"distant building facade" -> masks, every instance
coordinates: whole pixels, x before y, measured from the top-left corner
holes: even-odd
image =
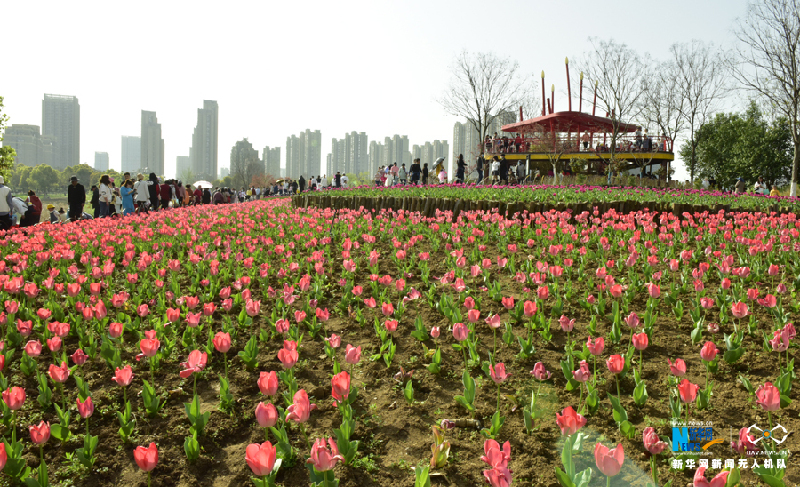
[[[271,148],[267,146],[262,151],[262,158],[265,168],[265,174],[270,175],[276,178],[281,178],[280,172],[281,168],[280,164],[281,160],[281,148],[277,147]]]
[[[218,172],[218,124],[219,110],[217,101],[209,100],[204,100],[203,107],[197,110],[197,123],[192,138],[192,144],[189,157],[192,169],[199,179],[213,179]]]
[[[15,163],[32,167],[37,165],[44,164],[49,165],[54,167],[54,155],[55,137],[40,135],[40,127],[36,125],[17,124],[13,124],[5,128],[3,146],[9,146],[15,149],[16,153]]]
[[[197,177],[191,167],[190,160],[190,156],[176,156],[176,170],[175,177],[179,179],[183,178],[186,173],[187,175],[187,170],[192,170],[192,174],[195,180],[203,179],[198,177]],[[194,181],[182,181],[187,184],[190,184]]]
[[[108,171],[109,167],[109,157],[108,152],[95,152],[94,169],[100,172],[104,172]]]
[[[258,173],[263,172],[263,166],[261,163],[257,149],[254,148],[247,138],[242,139],[244,140],[237,141],[231,150],[230,159],[230,169],[234,184],[240,186],[250,186],[252,177]]]
[[[80,146],[80,107],[77,97],[63,95],[45,94],[42,104],[42,134],[54,138],[53,154],[53,168],[59,170],[79,164]]]
[[[140,142],[141,152],[140,170],[160,176],[164,175],[164,143],[161,126],[157,120],[156,112],[146,111],[142,110],[141,115],[141,138]]]
[[[285,167],[286,177],[297,179],[301,175],[307,178],[313,175],[318,175],[321,170],[321,134],[319,130],[313,131],[308,129],[297,136],[293,135],[287,137],[286,150],[286,162]]]
[[[356,175],[362,172],[367,172],[370,170],[368,149],[368,136],[363,132],[359,133],[354,131],[347,134],[341,139],[332,139],[332,149],[331,154],[330,167],[328,168],[326,162],[326,173],[344,172]]]
[[[129,172],[134,175],[139,172],[141,165],[141,138],[137,136],[122,136],[121,149],[121,172]]]

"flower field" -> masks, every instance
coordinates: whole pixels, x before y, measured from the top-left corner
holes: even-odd
[[[0,485],[316,486],[588,486],[671,485],[675,486],[798,485],[798,408],[794,389],[795,322],[800,311],[800,228],[794,214],[698,213],[680,219],[669,213],[599,211],[528,213],[509,221],[496,212],[462,211],[454,222],[446,212],[429,219],[408,211],[292,208],[289,198],[237,205],[201,206],[118,220],[104,219],[69,225],[38,225],[27,235],[15,231],[1,237],[0,280],[2,431],[5,450]],[[502,198],[512,191],[485,189]]]

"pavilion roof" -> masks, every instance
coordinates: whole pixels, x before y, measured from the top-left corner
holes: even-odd
[[[580,112],[567,111],[553,113],[502,126],[501,130],[505,132],[524,133],[544,130],[558,132],[612,132],[614,122],[611,118],[595,116]],[[618,133],[636,132],[637,125],[620,123]]]

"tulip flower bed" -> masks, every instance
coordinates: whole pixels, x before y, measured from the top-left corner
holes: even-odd
[[[33,228],[28,235],[16,231],[0,237],[1,416],[3,485],[254,485],[258,486],[509,485],[581,486],[669,484],[674,486],[797,485],[800,479],[796,460],[785,453],[799,450],[797,434],[783,435],[800,427],[794,382],[795,322],[798,312],[800,230],[794,214],[767,218],[752,213],[700,214],[681,220],[669,214],[601,212],[528,214],[510,221],[492,212],[464,212],[452,223],[449,213],[426,219],[416,213],[293,208],[286,199],[235,205],[193,207],[150,215]],[[673,452],[673,439],[708,449]]]
[[[715,191],[688,189],[632,187],[627,188],[590,186],[563,186],[543,185],[521,186],[466,186],[458,184],[418,186],[410,185],[388,188],[369,186],[346,189],[331,189],[323,193],[335,197],[339,196],[412,198],[416,197],[461,199],[474,201],[491,200],[510,202],[554,204],[554,203],[575,204],[587,203],[592,204],[626,201],[637,201],[645,204],[662,203],[666,202],[684,205],[697,205],[713,208],[717,205],[727,206],[740,211],[774,211],[775,206],[792,211],[800,211],[800,199],[791,197],[775,197],[753,194],[737,195]],[[313,196],[319,193],[308,193]]]

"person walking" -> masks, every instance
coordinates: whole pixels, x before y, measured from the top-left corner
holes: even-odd
[[[172,199],[173,190],[170,181],[166,181],[159,186],[159,192],[161,208],[165,209],[169,208],[169,204]]]
[[[100,196],[98,187],[96,185],[92,185],[91,189],[92,193],[92,197],[90,201],[90,205],[92,206],[93,210],[93,218],[96,219],[99,217],[99,210],[100,212],[99,203],[99,196]]]
[[[428,163],[423,164],[422,173],[422,185],[426,185],[428,184],[429,172]]]
[[[302,174],[299,179],[299,189],[300,193],[304,192],[306,189],[306,181]]]
[[[69,210],[68,215],[72,222],[80,219],[83,212],[83,208],[85,204],[86,195],[84,186],[80,184],[76,176],[72,176],[70,179],[70,184],[67,189],[68,197],[68,204]]]
[[[138,206],[137,213],[145,213],[149,211],[150,205],[150,192],[149,188],[152,184],[152,182],[148,180],[144,180],[144,177],[142,173],[138,173],[137,180],[134,184],[135,195],[135,201]]]
[[[420,181],[420,174],[421,170],[420,165],[420,159],[416,157],[412,162],[410,169],[411,175],[411,183],[414,185],[418,185]]]
[[[466,164],[463,157],[463,154],[459,154],[457,161],[457,168],[456,179],[459,183],[463,183],[465,175]]]
[[[12,213],[12,200],[13,198],[11,189],[4,185],[4,178],[0,175],[0,230],[7,230],[11,228],[12,224],[11,211]]]
[[[38,197],[33,190],[29,190],[28,195],[28,200],[30,205],[33,205],[34,209],[30,216],[30,220],[29,225],[34,225],[40,222],[43,205],[41,201]]]
[[[98,203],[99,211],[96,213],[100,215],[95,217],[97,218],[109,217],[109,208],[111,201],[111,197],[110,180],[108,175],[106,173],[100,177],[98,192]]]
[[[158,211],[159,205],[159,200],[160,190],[159,185],[158,178],[154,172],[149,173],[149,179],[150,183],[147,188],[149,193],[149,200],[151,207],[152,211]]]
[[[485,162],[484,154],[482,153],[477,156],[476,161],[476,169],[478,176],[478,184],[482,184],[484,175],[484,166]]]
[[[405,166],[405,164],[402,164],[400,169],[399,169],[398,173],[400,184],[405,185],[407,180],[407,172]]]

